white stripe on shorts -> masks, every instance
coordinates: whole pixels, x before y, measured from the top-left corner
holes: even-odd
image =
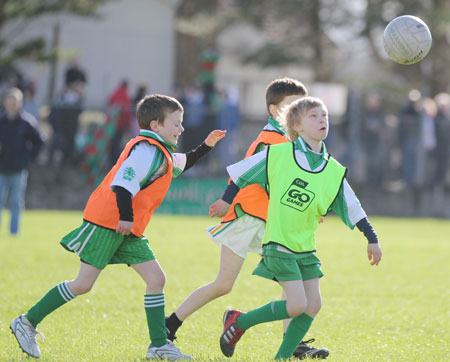
[[[95,230],[96,230],[97,226],[95,224],[91,231],[87,237],[85,241],[79,250],[77,251],[76,252],[77,255],[80,255],[82,251],[86,245],[87,243],[90,239]]]
[[[67,242],[67,246],[70,250],[74,250],[72,249],[76,247],[74,245],[72,248],[71,244],[77,240],[78,240],[78,239],[82,234],[82,233],[92,224],[88,223],[86,225],[79,233],[75,238],[68,243]]]

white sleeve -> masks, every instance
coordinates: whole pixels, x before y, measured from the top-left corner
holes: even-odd
[[[141,142],[135,146],[128,157],[123,163],[116,174],[110,186],[112,188],[116,186],[119,186],[124,188],[131,193],[133,197],[140,191],[141,182],[147,178],[153,164],[157,150],[156,146],[151,145],[147,142]]]
[[[348,218],[352,225],[356,225],[356,223],[367,216],[360,203],[356,195],[344,177],[343,184],[343,192],[345,201],[347,205],[348,211]]]
[[[266,161],[268,149],[265,149],[249,157],[227,167],[226,169],[230,177],[236,185],[240,188],[242,188],[250,184],[257,183],[266,183]]]
[[[186,163],[187,158],[185,153],[174,153],[172,154],[173,164],[173,178],[175,178],[181,174],[184,170]]]

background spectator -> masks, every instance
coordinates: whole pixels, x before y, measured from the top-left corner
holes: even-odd
[[[128,92],[128,80],[123,80],[115,90],[111,94],[108,100],[108,104],[113,110],[118,112],[114,135],[111,141],[110,159],[110,163],[114,164],[120,154],[124,137],[129,130],[133,119],[131,111],[132,107],[131,97]]]
[[[79,82],[75,82],[64,89],[58,101],[52,105],[48,119],[53,131],[52,139],[50,147],[49,158],[49,163],[62,165],[69,164],[76,164],[78,160],[75,150],[75,140],[78,128],[79,116],[83,109],[83,99],[84,85]]]
[[[365,107],[364,111],[361,138],[361,142],[366,159],[366,168],[365,177],[367,182],[371,184],[371,187],[376,187],[380,185],[383,179],[383,164],[385,161],[383,157],[381,157],[380,153],[383,149],[383,135],[385,131],[385,113],[382,107],[380,96],[378,94],[372,93],[367,96],[365,103]]]
[[[411,90],[408,96],[408,104],[399,112],[399,138],[402,155],[402,180],[408,185],[412,185],[417,183],[417,165],[419,154],[422,150],[422,117],[423,117],[420,106],[421,93],[417,90]]]
[[[23,90],[23,110],[29,113],[38,121],[42,120],[41,119],[39,107],[35,99],[36,87],[36,83],[33,81],[29,81],[25,86]]]
[[[133,110],[132,108],[134,122],[132,122],[130,129],[131,133],[131,137],[136,137],[139,133],[139,126],[136,120],[136,110],[137,104],[147,93],[148,92],[147,87],[145,84],[140,84],[137,88],[133,100]]]
[[[78,59],[74,58],[70,63],[68,67],[65,72],[65,85],[66,87],[70,87],[75,83],[82,83],[84,87],[85,86],[87,82],[87,77],[85,71],[80,68]]]
[[[441,93],[436,95],[435,99],[437,107],[437,113],[435,119],[436,149],[435,147],[436,163],[436,170],[434,178],[435,185],[447,185],[449,168],[450,150],[450,94],[446,93]]]
[[[27,168],[31,160],[36,157],[43,143],[41,138],[38,132],[27,119],[32,115],[23,116],[22,110],[23,94],[18,88],[11,88],[6,94],[4,101],[4,111],[0,116],[0,210],[2,209],[8,193],[9,208],[11,213],[10,233],[14,235],[18,233],[20,213],[24,206],[24,198],[27,182]]]
[[[216,128],[220,129],[227,130],[227,135],[218,146],[219,155],[221,162],[220,171],[224,171],[227,166],[238,161],[238,157],[237,153],[239,149],[237,142],[237,131],[240,119],[239,104],[239,92],[237,88],[229,87],[226,91],[222,93],[222,97],[217,117],[217,123]]]
[[[433,152],[436,146],[435,125],[435,119],[437,111],[435,101],[431,98],[423,98],[421,102],[422,116],[422,127],[421,132],[422,136],[421,141],[421,151],[418,156],[418,180],[420,185],[423,186],[428,185],[432,180],[431,174],[434,166],[434,158]]]
[[[206,127],[208,107],[207,107],[204,93],[200,87],[193,86],[188,88],[181,99],[184,107],[184,126],[185,130],[182,137],[182,146],[183,152],[187,152],[195,147],[203,141],[205,132],[204,128]]]

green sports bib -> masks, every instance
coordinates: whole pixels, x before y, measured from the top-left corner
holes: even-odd
[[[314,235],[321,217],[326,214],[337,195],[347,169],[330,156],[324,168],[318,172],[310,171],[303,169],[297,164],[294,154],[294,143],[285,143],[269,147],[267,158],[267,175],[269,187],[269,201],[268,214],[265,232],[263,239],[263,245],[270,243],[279,244],[296,253],[310,252],[315,250],[315,239]]]

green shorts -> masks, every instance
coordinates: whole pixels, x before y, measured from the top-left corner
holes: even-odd
[[[264,255],[260,262],[253,271],[253,275],[257,275],[269,279],[276,281],[310,280],[315,278],[319,278],[323,276],[323,274],[320,261],[315,254],[308,254],[307,256],[301,255],[297,257],[292,257],[292,254],[288,254],[289,257],[280,256],[282,253],[276,256],[270,255]]]
[[[155,259],[154,254],[150,247],[146,237],[125,236],[118,234],[114,231],[83,221],[82,225],[62,238],[60,244],[66,249],[77,254],[81,260],[91,265],[100,269],[104,268],[109,264],[128,264],[128,265],[140,263]]]

